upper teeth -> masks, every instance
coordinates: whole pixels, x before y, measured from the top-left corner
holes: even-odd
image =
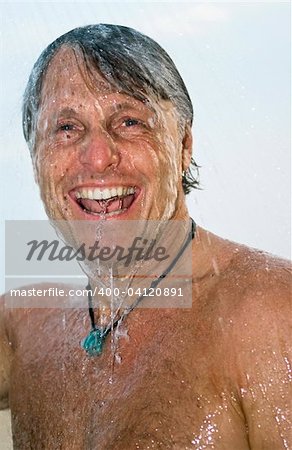
[[[109,189],[89,188],[83,188],[77,191],[76,192],[76,199],[81,198],[99,200],[105,200],[114,197],[119,196],[119,197],[127,195],[132,194],[136,191],[134,187],[114,187]]]

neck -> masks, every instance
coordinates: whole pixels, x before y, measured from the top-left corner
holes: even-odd
[[[143,236],[139,236],[139,241],[147,244],[143,247],[136,244],[137,235],[133,235],[132,242],[125,252],[123,261],[114,261],[111,265],[105,264],[99,266],[99,274],[97,270],[91,272],[98,274],[95,276],[89,276],[89,280],[94,293],[93,298],[94,306],[100,308],[104,314],[109,316],[112,310],[116,309],[120,306],[121,309],[128,307],[133,298],[124,299],[121,306],[121,298],[117,301],[116,297],[120,297],[118,294],[123,292],[126,293],[129,287],[134,290],[141,288],[139,290],[148,289],[153,279],[161,275],[166,269],[179,252],[188,236],[190,232],[190,227],[191,221],[188,216],[185,220],[179,219],[166,222],[148,221]],[[181,269],[186,263],[186,255],[177,261],[176,268]],[[144,259],[139,258],[143,252]],[[190,258],[189,252],[187,257]]]
[[[185,236],[184,241],[179,250],[167,265],[165,269],[155,276],[152,275],[153,280],[144,291],[138,294],[138,297],[130,305],[126,305],[123,314],[120,313],[120,304],[117,309],[114,304],[114,311],[111,303],[111,314],[110,321],[106,326],[102,323],[103,319],[102,315],[99,325],[96,324],[94,313],[94,309],[92,293],[88,293],[89,305],[89,313],[91,321],[91,333],[80,343],[90,356],[93,356],[101,353],[104,341],[109,332],[117,327],[119,323],[139,305],[143,299],[148,296],[151,290],[153,290],[170,275],[171,278],[174,274],[173,269],[186,253],[187,248],[190,248],[190,243],[195,235],[195,229],[196,227],[194,221],[189,221],[190,228]],[[166,234],[165,240],[169,240],[169,234]],[[168,232],[167,227],[164,231]],[[180,272],[179,277],[183,276]],[[161,233],[161,237],[163,237],[163,233]],[[191,278],[191,271],[190,273],[190,280]],[[90,283],[88,287],[90,289]]]

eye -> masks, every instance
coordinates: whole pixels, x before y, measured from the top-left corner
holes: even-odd
[[[66,121],[69,119],[65,119],[61,120],[56,124],[55,133],[56,140],[59,142],[64,142],[70,140],[70,141],[74,141],[78,139],[82,136],[84,131],[84,127],[82,123],[75,121]]]
[[[58,128],[59,131],[73,131],[74,129],[74,125],[72,124],[67,123],[65,124],[61,124]]]
[[[62,125],[58,128],[62,131],[72,131],[74,128],[75,127],[71,124],[66,124]]]
[[[137,125],[141,125],[142,123],[138,120],[133,118],[129,118],[123,121],[123,126],[127,127],[131,127]]]

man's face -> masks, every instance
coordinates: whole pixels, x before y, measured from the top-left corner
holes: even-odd
[[[89,79],[81,60],[77,64],[78,55],[69,48],[62,48],[53,59],[44,80],[40,110],[38,116],[34,162],[41,195],[49,217],[56,220],[99,220],[103,218],[114,220],[148,219],[159,220],[166,220],[172,217],[183,218],[186,213],[181,182],[182,164],[182,136],[178,129],[178,123],[175,110],[170,102],[160,102],[140,101],[130,96],[118,91],[95,71],[94,82]]]

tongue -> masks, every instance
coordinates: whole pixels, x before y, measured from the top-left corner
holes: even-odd
[[[115,197],[107,200],[97,200],[83,199],[79,199],[79,204],[85,209],[90,212],[95,213],[109,213],[115,211],[121,210],[129,207],[132,203],[134,199],[134,194],[130,194],[122,198]]]

